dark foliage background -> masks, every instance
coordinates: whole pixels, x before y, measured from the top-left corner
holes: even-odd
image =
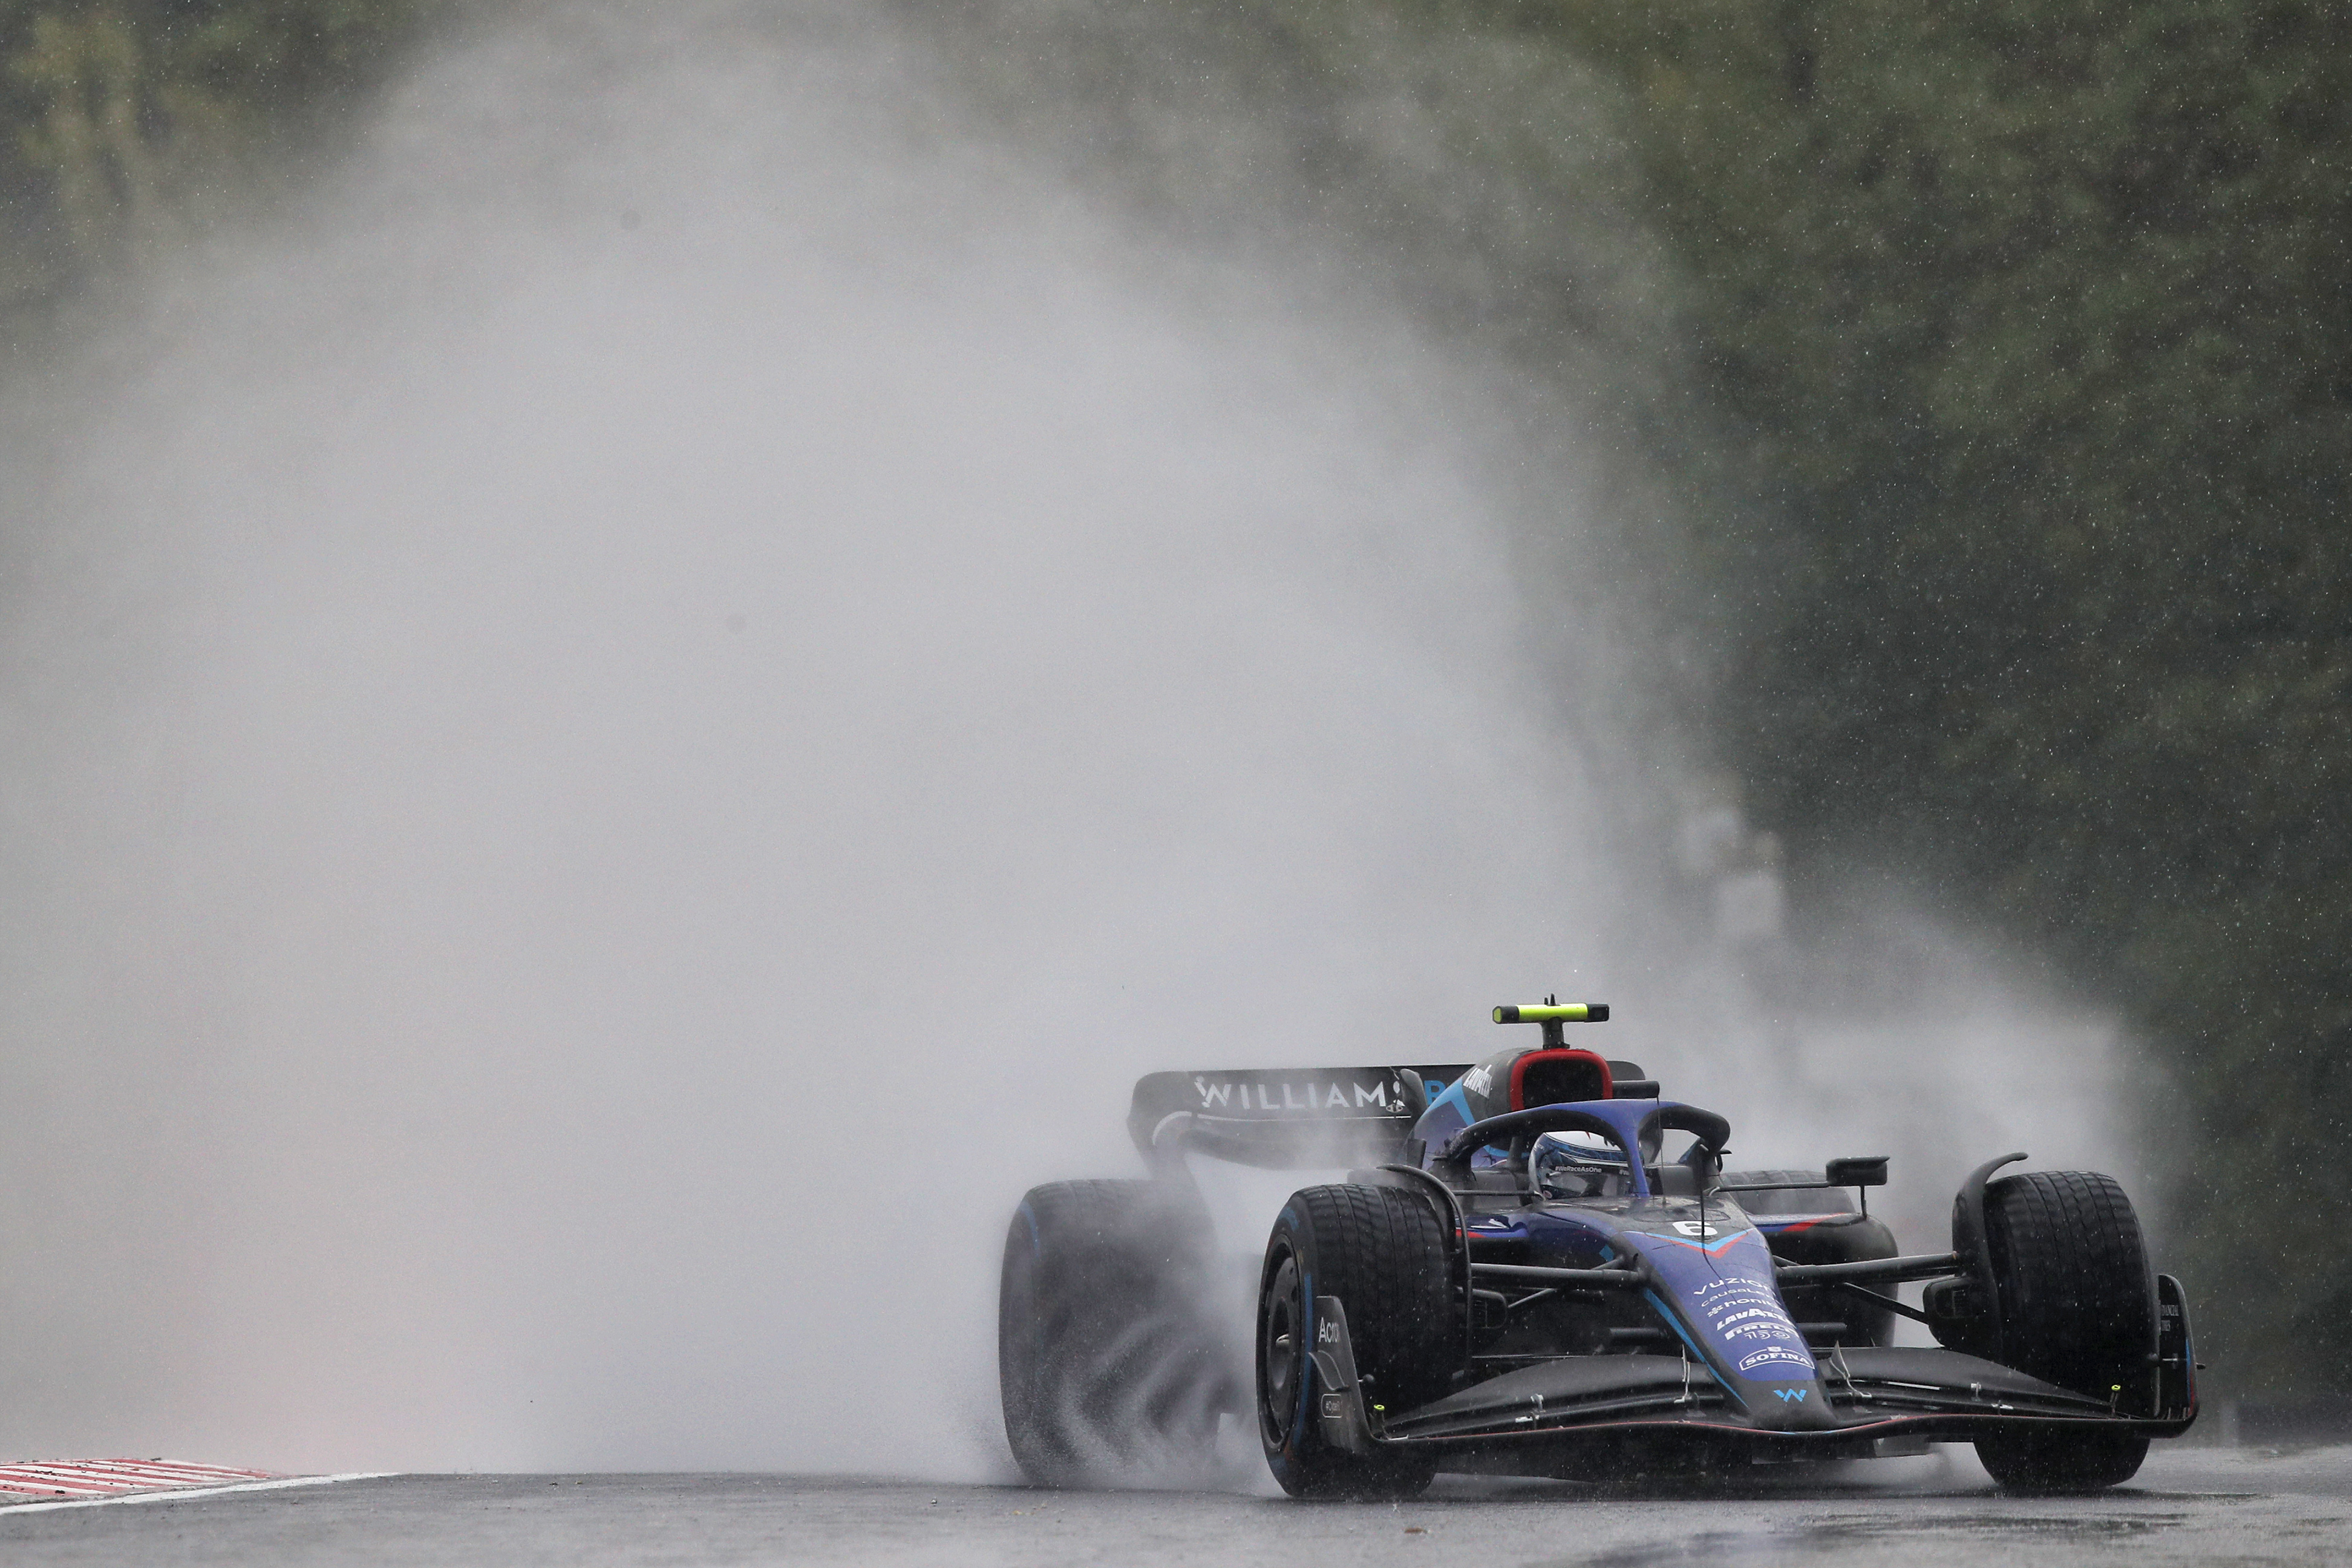
[[[2174,1173],[2174,1240],[2198,1282],[2217,1362],[2272,1390],[2352,1376],[2298,1350],[2352,1333],[2352,1271],[2329,1237],[2352,1220],[2335,1170],[2352,1131],[2352,972],[2346,963],[2352,841],[2342,807],[2352,605],[2343,524],[2352,429],[2347,6],[2320,0],[1998,0],[1970,5],[1680,0],[1675,5],[1526,5],[1511,25],[1553,31],[1627,83],[1655,213],[1689,272],[1714,394],[1754,443],[1747,477],[1764,503],[1739,660],[1717,689],[1719,732],[1811,871],[1864,859],[1927,874],[2120,1006],[2158,1056],[2143,1083],[2146,1138]]]
[[[289,133],[313,131],[394,62],[392,46],[411,37],[442,0],[0,0],[0,194],[8,219],[0,228],[0,307],[17,318],[18,331],[36,330],[46,309],[141,247],[172,244],[241,179],[254,175],[253,159],[267,148],[287,153]]]
[[[1468,261],[1434,306],[1558,377],[1641,361],[1612,436],[1683,493],[1671,508],[1636,485],[1622,492],[1635,549],[1677,565],[1655,608],[1699,625],[1677,691],[1764,823],[1786,836],[1801,889],[1879,869],[1923,880],[2124,1013],[2152,1054],[2139,1091],[2147,1141],[2173,1174],[2165,1207],[2222,1375],[2239,1388],[2352,1390],[2352,1369],[2298,1349],[2352,1337],[2351,1200],[2337,1173],[2352,1128],[2352,832],[2336,794],[2347,779],[2352,602],[2343,519],[2352,447],[2351,61],[2342,0],[1244,0],[1168,10],[1301,124],[1302,169],[1376,237],[1438,237]],[[302,158],[446,7],[437,0],[0,0],[0,310],[21,350],[122,269],[237,210],[238,193]],[[1360,88],[1372,33],[1423,110],[1485,177],[1412,183],[1367,170]],[[1038,4],[993,36],[1024,70],[1119,82],[1168,30],[1123,34],[1117,8]],[[1554,198],[1595,179],[1662,244],[1669,295],[1635,322],[1590,254],[1555,267],[1594,206]],[[1579,153],[1597,115],[1622,143],[1623,165]]]

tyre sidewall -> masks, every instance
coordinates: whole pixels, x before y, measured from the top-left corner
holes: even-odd
[[[1315,1281],[1318,1272],[1313,1229],[1296,1198],[1277,1216],[1261,1274],[1254,1335],[1254,1414],[1267,1462],[1277,1481],[1292,1495],[1308,1495],[1328,1484],[1333,1467],[1333,1451],[1324,1440],[1318,1422],[1312,1415],[1315,1374],[1310,1352],[1314,1329]],[[1293,1314],[1295,1345],[1288,1353],[1293,1384],[1279,1417],[1268,1407],[1272,1350],[1268,1342],[1272,1319],[1286,1304]],[[1276,1286],[1286,1262],[1296,1266],[1297,1282],[1290,1303],[1278,1300]]]
[[[1037,1221],[1030,1202],[1025,1200],[1009,1225],[1000,1285],[999,1344],[1000,1393],[1007,1438],[1017,1464],[1033,1485],[1068,1486],[1077,1481],[1077,1457],[1048,1415],[1056,1402],[1045,1341],[1048,1329],[1040,1299],[1052,1289],[1039,1279],[1051,1268],[1043,1254]]]

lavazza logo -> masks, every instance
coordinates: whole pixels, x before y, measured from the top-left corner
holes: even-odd
[[[1744,1373],[1749,1366],[1784,1358],[1795,1364],[1812,1365],[1810,1357],[1802,1349],[1802,1337],[1770,1288],[1759,1280],[1733,1278],[1706,1281],[1692,1293],[1696,1314],[1727,1351],[1750,1352],[1736,1363]]]
[[[1328,1114],[1367,1111],[1381,1115],[1400,1115],[1405,1107],[1391,1081],[1385,1079],[1369,1084],[1310,1080],[1276,1082],[1219,1080],[1198,1075],[1192,1079],[1203,1112]]]

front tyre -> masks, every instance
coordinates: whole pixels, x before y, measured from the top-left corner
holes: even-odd
[[[2056,1493],[2093,1491],[2130,1480],[2141,1466],[2149,1443],[2147,1437],[2111,1432],[2059,1429],[2046,1432],[2011,1433],[1977,1439],[1975,1446],[1980,1460],[1998,1485],[2013,1491]]]
[[[1316,1374],[1309,1356],[1317,1296],[1337,1296],[1345,1309],[1356,1365],[1367,1399],[1401,1413],[1446,1393],[1462,1345],[1444,1228],[1431,1204],[1408,1191],[1384,1186],[1348,1184],[1303,1189],[1286,1204],[1270,1237],[1261,1279],[1255,1338],[1256,1411],[1262,1442],[1272,1473],[1289,1495],[1310,1498],[1399,1499],[1418,1495],[1435,1474],[1434,1458],[1386,1452],[1354,1454],[1328,1444],[1316,1414]]]
[[[2002,1363],[2050,1383],[2106,1402],[2122,1415],[2151,1411],[2156,1401],[2158,1313],[2154,1279],[2135,1212],[2119,1184],[2105,1174],[2077,1172],[2032,1172],[2003,1178],[1986,1188],[1986,1239],[1995,1284]],[[2147,1438],[2097,1429],[2059,1428],[1995,1435],[1978,1440],[1976,1447],[1989,1472],[2004,1487],[2032,1490],[2084,1490],[2119,1484],[2136,1473],[2146,1453]]]

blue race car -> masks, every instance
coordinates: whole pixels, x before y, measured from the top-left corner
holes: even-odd
[[[2072,1171],[1994,1174],[2023,1153],[1987,1161],[1960,1186],[1948,1251],[1907,1256],[1866,1208],[1866,1188],[1887,1181],[1885,1157],[1837,1159],[1821,1172],[1724,1172],[1731,1126],[1720,1114],[1664,1098],[1636,1065],[1566,1047],[1564,1025],[1605,1021],[1605,1004],[1497,1007],[1496,1022],[1537,1024],[1542,1039],[1465,1065],[1150,1074],[1137,1084],[1129,1125],[1152,1179],[1052,1184],[1027,1194],[1008,1232],[1000,1312],[1000,1374],[1006,1429],[1016,1460],[1037,1485],[1089,1484],[1145,1458],[1204,1450],[1226,1414],[1254,1422],[1274,1476],[1293,1496],[1412,1496],[1441,1470],[1595,1478],[1770,1459],[1841,1459],[1922,1452],[1929,1440],[1970,1441],[1996,1481],[2017,1490],[2094,1489],[2130,1479],[2152,1439],[2185,1433],[2198,1408],[2189,1319],[2179,1283],[2152,1271],[2131,1203],[2112,1177]],[[1208,1220],[1185,1161],[1188,1152],[1272,1168],[1355,1166],[1346,1182],[1297,1191],[1277,1217],[1258,1274],[1252,1378],[1244,1384],[1214,1310]],[[1923,1322],[1940,1348],[1894,1346],[1896,1316]],[[1917,1308],[1893,1293],[1903,1281],[1926,1281]]]

